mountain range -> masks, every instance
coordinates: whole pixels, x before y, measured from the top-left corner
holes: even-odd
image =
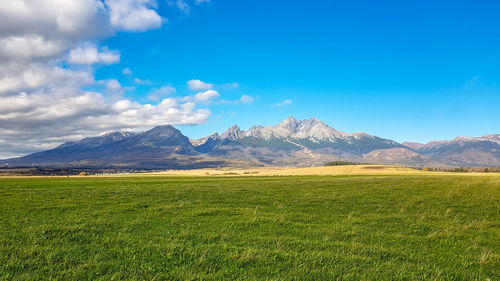
[[[400,143],[364,133],[348,133],[336,130],[318,119],[314,118],[300,121],[291,116],[276,126],[254,126],[245,131],[234,125],[222,134],[215,133],[206,137],[194,140],[186,137],[178,130],[170,125],[158,126],[144,133],[115,132],[96,137],[85,138],[79,141],[65,143],[53,149],[32,154],[23,157],[0,160],[0,164],[14,166],[28,165],[45,166],[117,167],[152,168],[170,168],[174,169],[231,166],[262,166],[266,165],[287,166],[318,166],[330,161],[342,160],[362,162],[419,166],[500,166],[500,134],[477,137],[460,137],[447,141],[435,141],[424,144],[412,142]]]

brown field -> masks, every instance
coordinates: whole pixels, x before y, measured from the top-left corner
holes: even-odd
[[[363,175],[465,175],[472,176],[493,175],[500,176],[500,173],[449,172],[424,171],[403,167],[387,165],[343,165],[341,166],[326,166],[301,168],[279,167],[234,168],[232,167],[227,167],[207,169],[179,170],[171,170],[159,172],[123,174],[95,175],[89,175],[84,177],[123,177],[146,176],[212,176],[345,176],[352,175],[356,176]],[[67,177],[83,177],[79,175],[66,176],[30,175],[15,175],[1,174],[0,178],[16,178]]]
[[[264,167],[243,169],[231,168],[207,169],[185,170],[175,170],[162,172],[150,173],[147,175],[161,175],[184,176],[295,176],[316,175],[320,175],[324,176],[329,175],[392,175],[396,174],[407,175],[412,175],[416,174],[421,175],[431,175],[444,174],[442,175],[457,174],[480,175],[483,173],[460,173],[438,172],[431,172],[402,167],[385,165],[345,165],[343,166],[329,166],[298,168],[272,167]]]

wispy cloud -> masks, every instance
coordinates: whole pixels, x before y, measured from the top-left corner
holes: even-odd
[[[144,80],[138,78],[134,78],[134,84],[141,85],[151,85],[154,83],[148,79]]]
[[[127,76],[131,76],[133,74],[130,68],[127,67],[127,68],[122,69],[122,74]]]
[[[239,83],[235,82],[231,82],[233,83],[225,83],[219,86],[222,88],[227,89],[235,89],[239,88]]]
[[[163,87],[155,89],[152,90],[147,97],[148,100],[157,101],[161,100],[170,95],[174,94],[176,91],[176,89],[174,87],[170,86],[163,86]]]
[[[189,16],[190,12],[191,12],[191,8],[188,3],[184,0],[168,0],[167,2],[170,6],[174,6],[175,7],[187,16]]]
[[[242,95],[240,99],[236,102],[241,103],[250,103],[254,102],[254,98],[248,95],[244,95],[246,94]]]
[[[292,100],[288,99],[286,99],[283,101],[272,105],[275,106],[280,107],[292,104]]]

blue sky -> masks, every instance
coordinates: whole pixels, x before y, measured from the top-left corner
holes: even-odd
[[[119,34],[106,42],[110,49],[120,49],[122,56],[121,63],[97,70],[97,77],[117,77],[124,86],[131,82],[129,77],[120,77],[120,71],[128,66],[136,77],[153,81],[154,85],[139,87],[128,95],[140,100],[152,88],[162,85],[173,85],[180,93],[187,92],[186,80],[197,79],[219,85],[221,99],[238,99],[243,93],[256,98],[252,104],[222,104],[209,106],[212,114],[204,125],[180,127],[190,137],[199,137],[215,131],[221,132],[234,123],[246,128],[254,124],[274,125],[291,114],[299,119],[317,117],[336,128],[350,132],[363,131],[399,141],[411,140],[424,142],[436,139],[448,139],[460,135],[476,136],[500,132],[500,60],[500,4],[496,1],[477,2],[473,1],[310,1],[233,1],[215,0],[193,8],[188,16],[161,3],[159,13],[169,18],[169,23],[159,29],[142,33]],[[238,83],[238,89],[229,89],[221,85],[234,82]],[[272,106],[287,99],[292,103],[285,106]]]
[[[254,124],[274,125],[291,115],[299,119],[316,117],[337,129],[349,132],[365,132],[398,141],[426,141],[453,138],[460,135],[478,136],[500,132],[500,1],[305,1],[217,0],[104,0],[42,1],[12,0],[0,9],[0,100],[0,158],[16,156],[53,147],[61,143],[116,130],[142,131],[157,125],[174,124],[190,137],[199,138],[215,131],[222,132],[235,123],[246,129]],[[187,82],[195,80],[199,84],[189,86]]]

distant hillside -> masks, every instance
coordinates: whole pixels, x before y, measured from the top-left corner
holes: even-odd
[[[500,135],[490,135],[477,138],[469,137],[458,137],[449,141],[436,141],[425,144],[411,142],[401,143],[364,133],[348,133],[336,130],[318,119],[313,118],[300,121],[291,116],[276,126],[253,126],[246,131],[241,130],[236,124],[221,134],[216,133],[196,140],[190,140],[175,128],[169,125],[156,127],[146,132],[135,134],[127,132],[114,132],[102,136],[85,138],[79,141],[65,143],[56,148],[13,159],[1,160],[0,164],[18,165],[49,166],[65,165],[76,166],[111,167],[186,168],[216,167],[229,165],[250,166],[276,165],[281,166],[317,166],[334,161],[351,161],[361,163],[374,163],[428,166],[464,165],[469,166],[500,166]]]
[[[396,142],[363,133],[355,133],[351,134],[336,130],[315,118],[299,121],[291,116],[276,126],[254,126],[245,132],[235,125],[222,134],[214,134],[208,137],[193,141],[196,150],[214,157],[241,159],[255,159],[266,164],[283,165],[318,165],[325,161],[339,158],[360,159],[365,154],[377,149],[403,147]]]
[[[426,144],[408,143],[403,143],[418,153],[425,156],[434,161],[450,165],[467,166],[500,166],[500,134],[493,135],[488,135],[480,137],[458,137],[449,141],[434,141]]]

